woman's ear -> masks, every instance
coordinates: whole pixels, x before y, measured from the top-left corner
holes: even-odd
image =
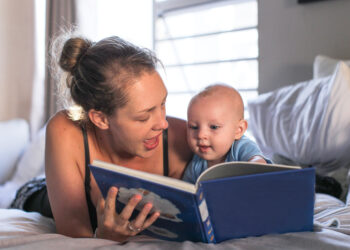
[[[247,129],[248,125],[247,121],[243,119],[241,119],[238,124],[238,126],[235,132],[235,139],[238,140],[241,138]]]
[[[89,109],[88,115],[90,120],[94,125],[103,130],[108,129],[109,127],[109,123],[107,117],[103,112],[94,110],[95,109],[91,109],[90,111]]]

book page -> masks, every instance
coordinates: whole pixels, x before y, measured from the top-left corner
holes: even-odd
[[[109,163],[97,160],[94,160],[92,164],[92,165],[112,171],[135,177],[164,185],[179,189],[188,192],[195,194],[196,192],[195,185],[192,184],[181,180],[165,176],[158,175],[146,172],[136,170],[124,167]]]
[[[268,164],[249,162],[244,162],[227,162],[218,164],[211,167],[204,171],[199,177],[196,183],[196,187],[200,181],[204,181],[228,177],[239,176],[262,173],[278,171],[283,171],[297,169],[302,168],[298,166],[292,166],[276,164]]]

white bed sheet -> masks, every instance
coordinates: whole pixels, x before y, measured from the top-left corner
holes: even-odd
[[[125,244],[121,244],[107,240],[87,238],[71,238],[55,233],[55,226],[53,220],[42,216],[37,213],[30,213],[14,209],[0,209],[0,248],[11,249],[113,249],[136,249],[140,248],[145,249],[201,249],[261,249],[350,249],[350,207],[337,199],[327,195],[317,193],[315,203],[315,227],[314,232],[305,232],[267,235],[259,237],[250,237],[246,238],[229,240],[218,244],[209,244],[189,242],[170,242],[153,239],[141,236],[135,237]]]

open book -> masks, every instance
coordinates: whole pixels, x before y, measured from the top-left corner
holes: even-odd
[[[257,236],[272,233],[281,233],[303,231],[311,231],[313,226],[314,192],[315,172],[313,168],[302,169],[298,167],[272,164],[265,164],[246,162],[233,162],[217,164],[203,172],[195,185],[176,179],[135,170],[96,160],[89,166],[104,197],[112,185],[119,188],[117,199],[117,212],[121,211],[132,195],[139,193],[144,197],[137,207],[134,216],[148,202],[153,203],[153,211],[160,211],[160,216],[154,224],[142,232],[143,234],[162,239],[178,241],[199,241],[211,243],[221,242],[228,239],[252,236]]]

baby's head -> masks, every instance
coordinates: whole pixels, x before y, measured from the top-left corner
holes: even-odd
[[[244,118],[244,108],[243,101],[239,93],[233,88],[227,85],[221,84],[216,84],[208,87],[196,95],[192,98],[188,107],[188,119],[187,134],[188,142],[193,152],[209,162],[209,166],[225,161],[226,155],[234,141],[240,139],[246,130],[247,128],[247,122]]]

